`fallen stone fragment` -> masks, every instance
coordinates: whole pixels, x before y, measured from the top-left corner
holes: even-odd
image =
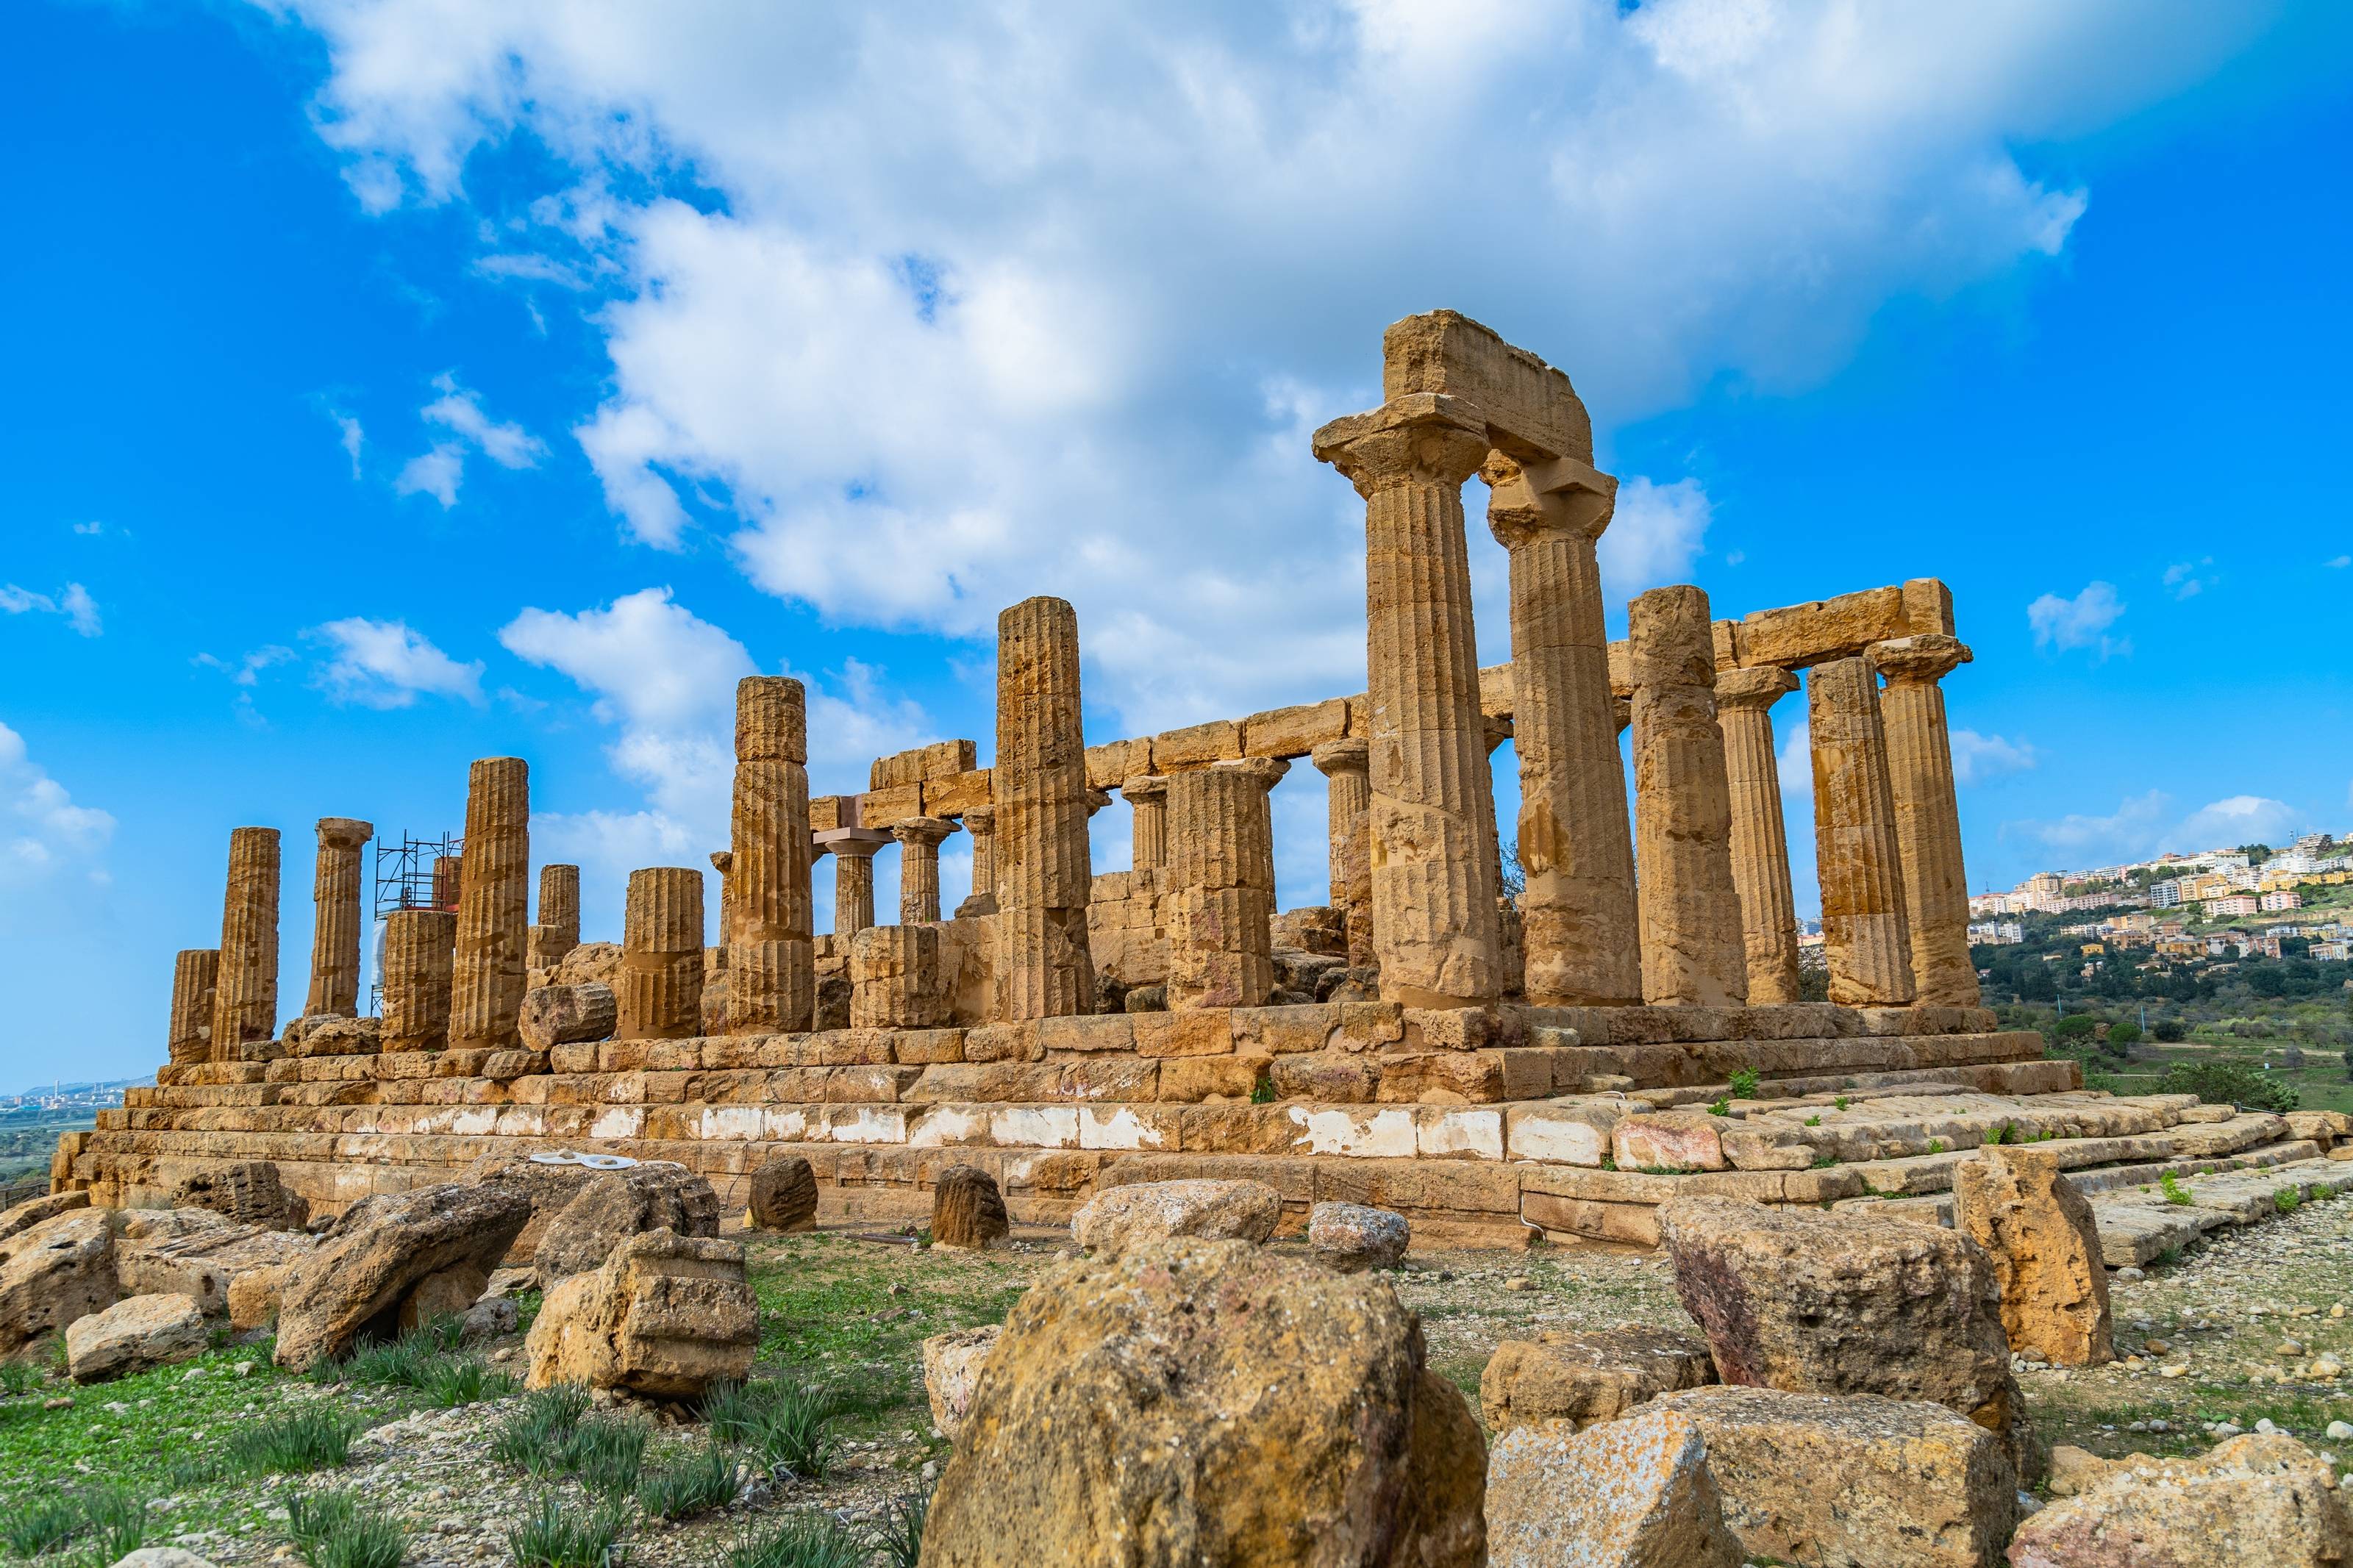
[[[981,1371],[1003,1333],[1002,1325],[992,1324],[931,1336],[923,1342],[922,1358],[925,1387],[934,1426],[953,1442],[962,1430]]]
[[[530,1388],[566,1382],[669,1399],[696,1399],[714,1382],[740,1381],[748,1374],[757,1345],[757,1308],[746,1279],[744,1249],[739,1242],[678,1236],[665,1228],[624,1240],[596,1270],[567,1279],[549,1292],[525,1342]]]
[[[721,1205],[708,1179],[679,1164],[663,1163],[594,1173],[549,1221],[533,1257],[543,1288],[600,1267],[618,1245],[631,1237],[666,1228],[680,1236],[717,1237]]]
[[[0,1356],[12,1353],[42,1335],[62,1331],[75,1321],[112,1305],[119,1296],[113,1237],[107,1211],[84,1208],[58,1215],[37,1223],[0,1242]]]
[[[1072,1215],[1072,1232],[1080,1247],[1108,1257],[1138,1241],[1178,1237],[1262,1242],[1271,1236],[1281,1215],[1282,1197],[1273,1188],[1253,1181],[1195,1179],[1114,1186],[1099,1193]]]
[[[1209,1563],[1282,1568],[1338,1563],[1370,1568],[1467,1568],[1486,1559],[1481,1505],[1486,1450],[1475,1416],[1453,1388],[1427,1370],[1418,1321],[1378,1276],[1345,1276],[1243,1242],[1177,1238],[1140,1240],[1113,1255],[1071,1260],[1047,1276],[1013,1308],[932,1502],[923,1551],[927,1568],[1100,1563],[1159,1568]]]
[[[205,1313],[216,1315],[232,1310],[230,1297],[237,1281],[247,1275],[278,1269],[311,1254],[317,1244],[306,1234],[230,1221],[204,1209],[154,1211],[125,1220],[116,1245],[116,1269],[121,1290],[127,1295],[183,1293],[195,1298]]]
[[[1955,1227],[1982,1247],[1992,1266],[2000,1295],[2000,1316],[2010,1348],[2035,1351],[2055,1365],[2092,1366],[2114,1360],[2110,1304],[2099,1233],[2092,1206],[2064,1176],[2054,1150],[1992,1145],[1954,1167]]]
[[[2338,1568],[2353,1560],[2353,1517],[2334,1488],[2330,1468],[2300,1442],[2283,1435],[2249,1435],[2229,1438],[2204,1455],[2181,1459],[2134,1455],[2105,1463],[2079,1494],[2052,1503],[2021,1524],[2008,1554],[2013,1568],[2203,1568],[2207,1565],[2263,1563],[2263,1568]]]
[[[746,1218],[753,1228],[786,1233],[816,1228],[818,1190],[810,1161],[797,1155],[775,1157],[765,1162],[751,1174]]]
[[[420,1280],[407,1294],[399,1309],[398,1328],[405,1334],[442,1317],[460,1317],[478,1301],[488,1286],[488,1272],[478,1261],[468,1259]]]
[[[179,1182],[173,1192],[170,1207],[207,1210],[231,1221],[275,1230],[301,1230],[310,1219],[308,1201],[284,1188],[277,1165],[268,1161],[241,1161],[204,1167]]]
[[[195,1357],[207,1346],[207,1331],[204,1313],[195,1300],[183,1293],[133,1296],[73,1322],[66,1331],[69,1373],[79,1384],[98,1382]]]
[[[1689,1335],[1666,1330],[1623,1326],[1595,1331],[1547,1331],[1532,1340],[1500,1342],[1480,1379],[1482,1413],[1489,1427],[1500,1431],[1527,1424],[1566,1420],[1578,1428],[1615,1419],[1661,1394],[1713,1384],[1716,1379],[1705,1343]]]
[[[364,1331],[388,1339],[397,1331],[400,1307],[418,1283],[468,1261],[485,1271],[494,1267],[532,1214],[531,1199],[520,1187],[487,1184],[473,1185],[443,1184],[363,1198],[342,1215],[311,1254],[290,1266],[282,1280],[275,1361],[290,1371],[304,1371],[320,1359],[345,1355]]]
[[[527,1048],[543,1051],[560,1044],[599,1041],[610,1038],[617,1024],[617,1001],[611,986],[595,982],[577,984],[542,986],[526,992],[519,1014],[519,1037]]]
[[[1395,1268],[1401,1262],[1410,1241],[1410,1227],[1406,1216],[1386,1209],[1343,1202],[1324,1202],[1314,1205],[1310,1213],[1307,1239],[1317,1260],[1344,1272]]]
[[[1982,1248],[1956,1232],[1860,1210],[1837,1213],[1774,1208],[1736,1198],[1696,1197],[1674,1200],[1661,1210],[1662,1234],[1673,1262],[1678,1296],[1704,1332],[1718,1376],[1725,1383],[1816,1394],[1865,1394],[1939,1404],[2010,1439],[2018,1470],[2031,1485],[2042,1465],[2012,1373],[1993,1268]]]
[[[0,1241],[4,1241],[36,1225],[62,1214],[90,1207],[90,1194],[85,1191],[78,1190],[33,1198],[0,1213]]]
[[[1700,1428],[1726,1521],[1748,1557],[1845,1568],[1996,1568],[2017,1516],[2016,1472],[2001,1438],[1938,1405],[1862,1395],[1837,1397],[1750,1387],[1715,1386],[1665,1394],[1641,1410],[1671,1410]]]
[[[934,1245],[955,1248],[980,1250],[1009,1235],[1009,1224],[1004,1201],[995,1180],[985,1172],[971,1165],[957,1164],[941,1171],[934,1184],[931,1237]]]
[[[1562,1425],[1515,1427],[1499,1439],[1490,1458],[1485,1502],[1490,1565],[1493,1568],[1736,1568],[1744,1561],[1740,1542],[1725,1524],[1701,1431],[1688,1417],[1655,1408],[1578,1433]]]

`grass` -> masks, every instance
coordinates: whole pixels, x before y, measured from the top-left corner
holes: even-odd
[[[895,1496],[885,1501],[881,1518],[873,1528],[873,1544],[885,1557],[891,1568],[918,1568],[931,1494],[919,1491]]]
[[[343,1492],[301,1493],[290,1491],[284,1501],[288,1513],[286,1535],[296,1554],[313,1568],[396,1568],[406,1553],[407,1531],[396,1519],[362,1506],[351,1494]]]
[[[738,1489],[738,1458],[727,1445],[714,1436],[683,1458],[642,1476],[637,1489],[638,1503],[647,1515],[669,1521],[681,1520],[723,1506],[733,1500]]]
[[[0,1516],[0,1540],[14,1556],[29,1558],[49,1553],[65,1545],[82,1542],[90,1549],[87,1554],[101,1564],[114,1562],[143,1545],[149,1523],[147,1505],[139,1495],[117,1487],[47,1493],[29,1499]]]
[[[2194,1194],[2191,1190],[2181,1186],[2173,1172],[2166,1172],[2161,1174],[2159,1184],[2165,1200],[2168,1205],[2187,1206],[2194,1202]]]
[[[351,1444],[364,1424],[337,1408],[313,1408],[285,1415],[233,1431],[222,1449],[222,1468],[231,1476],[304,1473],[343,1467],[349,1462]]]
[[[14,1397],[32,1393],[44,1386],[44,1377],[39,1368],[22,1362],[0,1363],[0,1393]]]
[[[599,1418],[582,1421],[567,1436],[557,1454],[558,1473],[572,1475],[591,1495],[615,1500],[637,1490],[651,1428],[642,1420]]]
[[[723,1557],[724,1568],[865,1568],[869,1560],[867,1544],[830,1520],[816,1515],[797,1515],[767,1527],[750,1530]]]
[[[446,1409],[489,1399],[500,1398],[512,1393],[518,1385],[510,1375],[491,1372],[481,1362],[469,1358],[436,1359],[426,1370],[419,1389],[429,1404]]]
[[[820,1479],[829,1470],[839,1443],[835,1423],[850,1408],[850,1401],[837,1387],[795,1379],[777,1379],[764,1385],[766,1391],[741,1440],[772,1473],[785,1473],[802,1479]]]
[[[491,1450],[493,1461],[536,1475],[558,1474],[556,1457],[587,1409],[589,1398],[586,1389],[575,1384],[557,1384],[525,1394],[521,1407],[506,1416],[494,1432]]]
[[[610,1568],[626,1555],[621,1542],[626,1519],[618,1508],[608,1503],[588,1512],[575,1509],[552,1493],[542,1497],[533,1511],[507,1534],[508,1555],[514,1568]]]

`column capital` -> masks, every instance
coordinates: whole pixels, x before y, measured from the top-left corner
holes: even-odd
[[[1351,737],[1324,742],[1315,746],[1311,752],[1311,763],[1328,777],[1342,773],[1367,773],[1369,765],[1369,743],[1365,738]]]
[[[332,847],[354,850],[364,845],[375,834],[374,825],[363,820],[332,816],[317,819],[316,827],[319,845],[322,847]]]
[[[1937,633],[1923,633],[1871,644],[1866,655],[1890,685],[1935,684],[1960,665],[1972,661],[1972,651],[1954,636]]]
[[[1222,761],[1210,764],[1210,768],[1239,773],[1253,781],[1262,790],[1271,789],[1290,770],[1290,761],[1282,758],[1261,757]]]
[[[871,858],[883,845],[892,841],[892,834],[880,829],[859,827],[841,827],[821,831],[812,835],[816,847],[820,853],[828,851],[841,858]]]
[[[903,847],[935,847],[957,829],[957,824],[951,819],[925,816],[903,818],[891,826],[890,835]]]
[[[993,804],[981,804],[967,808],[962,815],[962,821],[967,832],[976,836],[987,834],[993,829],[994,815]]]
[[[712,851],[709,857],[710,864],[722,877],[732,875],[733,854],[730,850]]]
[[[1132,805],[1165,803],[1169,783],[1166,775],[1151,774],[1129,778],[1119,786],[1121,795]]]
[[[1767,711],[1782,697],[1797,689],[1801,682],[1795,671],[1775,666],[1756,667],[1720,670],[1715,677],[1715,692],[1718,710],[1741,709]]]
[[[1484,415],[1476,405],[1445,394],[1416,393],[1392,400],[1377,409],[1335,420],[1317,430],[1312,439],[1314,457],[1337,468],[1364,497],[1411,481],[1457,487],[1479,470],[1490,448]]]
[[[1488,520],[1495,538],[1509,552],[1553,536],[1575,538],[1591,544],[1605,531],[1613,516],[1618,480],[1573,458],[1556,458],[1524,465],[1500,452],[1491,452],[1481,467],[1481,477],[1492,487]]]

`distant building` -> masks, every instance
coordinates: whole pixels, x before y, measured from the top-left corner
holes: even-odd
[[[2241,894],[2205,899],[2203,905],[2204,917],[2209,920],[2251,915],[2259,911],[2259,901],[2256,898]]]
[[[2151,883],[2147,889],[2150,901],[2155,908],[2175,908],[2182,902],[2182,881],[2177,879]]]
[[[2302,908],[2302,900],[2299,893],[2293,890],[2278,890],[2262,894],[2258,900],[2260,910],[2267,912],[2296,910]]]
[[[1967,930],[1969,942],[1992,945],[2018,945],[2024,942],[2024,931],[2021,922],[1985,921],[1970,924]]]
[[[2309,956],[2316,960],[2342,962],[2353,962],[2353,941],[2342,940],[2324,942],[2316,942],[2309,948]]]

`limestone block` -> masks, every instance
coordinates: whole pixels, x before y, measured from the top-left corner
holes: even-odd
[[[962,773],[945,780],[927,781],[924,795],[926,811],[934,816],[967,819],[975,810],[987,808],[992,801],[992,770],[978,769]]]
[[[180,1181],[172,1191],[170,1207],[208,1210],[234,1222],[275,1230],[299,1230],[309,1219],[309,1205],[303,1198],[284,1189],[278,1166],[267,1161],[243,1161],[205,1165]]]
[[[1620,1119],[1611,1130],[1611,1150],[1617,1165],[1625,1170],[1713,1171],[1729,1167],[1722,1139],[1728,1120],[1694,1110],[1636,1114]]]
[[[757,1345],[757,1308],[745,1278],[744,1247],[733,1241],[682,1237],[657,1229],[622,1243],[596,1271],[572,1277],[549,1293],[525,1342],[528,1387],[572,1382],[666,1399],[699,1398],[712,1382],[741,1381],[749,1372]]]
[[[1522,1426],[1503,1436],[1491,1454],[1486,1498],[1489,1562],[1495,1568],[1550,1568],[1571,1562],[1600,1568],[1739,1568],[1746,1555],[1725,1522],[1701,1430],[1688,1417],[1656,1409],[1586,1432]]]
[[[275,1360],[289,1370],[304,1371],[321,1358],[345,1355],[364,1328],[396,1321],[400,1303],[422,1279],[470,1261],[487,1270],[496,1265],[532,1215],[531,1199],[516,1186],[489,1184],[477,1185],[438,1184],[396,1194],[372,1194],[347,1208],[314,1251],[290,1268],[282,1291]]]
[[[938,928],[928,925],[873,926],[857,932],[851,941],[849,972],[850,985],[850,1024],[853,1028],[934,1028],[949,1023],[953,1010],[943,966],[943,945]]]
[[[1416,393],[1443,394],[1478,407],[1486,425],[1489,444],[1519,459],[1564,456],[1589,462],[1592,457],[1590,419],[1566,375],[1529,352],[1512,346],[1486,326],[1449,310],[1404,317],[1384,333],[1384,399],[1391,402]]]
[[[617,1000],[610,985],[593,983],[580,985],[543,986],[526,993],[519,1015],[519,1038],[527,1048],[543,1051],[563,1044],[601,1041],[611,1037],[617,1022]]]
[[[1736,634],[1743,664],[1802,668],[1859,655],[1873,643],[1905,635],[1909,630],[1903,588],[1888,585],[1824,600],[1753,612],[1740,619]]]
[[[925,1388],[934,1426],[952,1442],[960,1436],[982,1372],[1004,1332],[1002,1324],[991,1324],[930,1336],[922,1342],[922,1361]]]
[[[1215,762],[1238,759],[1243,756],[1241,725],[1238,721],[1219,720],[1162,732],[1151,738],[1151,755],[1156,771],[1165,773],[1202,767]]]
[[[925,815],[923,787],[919,783],[911,783],[873,789],[860,797],[858,814],[860,826],[887,829],[900,821]]]
[[[970,739],[960,739],[939,742],[904,751],[874,761],[870,771],[870,791],[878,791],[895,786],[924,784],[938,779],[950,778],[974,769],[976,762],[976,743]]]
[[[1386,1209],[1348,1203],[1326,1202],[1314,1205],[1309,1215],[1308,1241],[1316,1260],[1343,1273],[1395,1267],[1401,1261],[1410,1242],[1410,1226],[1405,1216]]]
[[[1293,758],[1307,756],[1320,744],[1343,739],[1347,734],[1347,707],[1345,699],[1332,699],[1320,702],[1274,710],[1250,715],[1240,721],[1241,753],[1247,757]]]
[[[2203,1455],[2179,1458],[2131,1455],[2115,1462],[2097,1462],[2076,1495],[2057,1500],[2021,1522],[2007,1560],[2017,1568],[2094,1568],[2105,1563],[2275,1563],[2286,1568],[2316,1568],[2353,1560],[2353,1519],[2336,1487],[2332,1468],[2302,1444],[2284,1435],[2250,1434],[2228,1439]]]
[[[69,1373],[75,1383],[88,1384],[193,1358],[206,1348],[208,1334],[204,1314],[195,1300],[179,1293],[132,1296],[71,1323],[65,1337]]]
[[[932,1240],[937,1246],[973,1250],[984,1249],[1009,1235],[1009,1225],[1003,1197],[994,1178],[978,1167],[958,1163],[941,1171],[934,1184],[932,1217]]]
[[[626,1239],[661,1229],[682,1237],[717,1237],[722,1205],[711,1184],[704,1176],[675,1164],[657,1163],[594,1173],[545,1225],[532,1258],[539,1279],[545,1285],[599,1268]]]
[[[752,1228],[787,1233],[815,1229],[817,1223],[818,1184],[810,1161],[800,1155],[780,1155],[767,1160],[754,1171],[749,1184],[747,1222]]]
[[[1151,742],[1149,737],[1113,742],[1085,748],[1087,783],[1092,788],[1122,789],[1127,781],[1153,773]]]
[[[1658,1394],[1712,1384],[1716,1380],[1705,1342],[1690,1335],[1668,1330],[1629,1325],[1608,1329],[1543,1332],[1534,1339],[1500,1342],[1481,1376],[1481,1411],[1488,1426],[1498,1431],[1523,1425],[1566,1421],[1577,1429],[1620,1418]]]
[[[0,1355],[12,1354],[37,1337],[63,1331],[72,1322],[112,1305],[119,1295],[114,1239],[107,1212],[83,1208],[54,1215],[0,1241]]]
[[[90,1207],[90,1195],[86,1190],[54,1193],[29,1200],[0,1213],[0,1242],[59,1215]]]
[[[1986,1251],[2000,1289],[2001,1321],[2012,1350],[2035,1350],[2055,1365],[2089,1366],[2113,1360],[2109,1299],[2097,1226],[2091,1205],[2064,1176],[2056,1151],[2040,1145],[2031,1147],[1990,1146],[1957,1164],[1953,1173],[1956,1227]]]
[[[1083,1249],[1108,1258],[1143,1242],[1176,1237],[1264,1242],[1271,1236],[1282,1212],[1281,1194],[1256,1181],[1179,1180],[1114,1186],[1099,1193],[1072,1216],[1073,1237]]]

